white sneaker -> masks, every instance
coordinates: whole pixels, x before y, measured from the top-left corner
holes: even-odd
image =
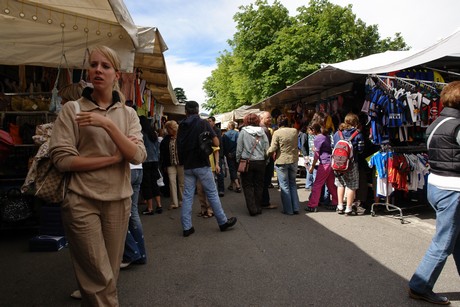
[[[124,269],[130,266],[131,264],[131,262],[122,262],[120,265],[120,269]]]
[[[82,296],[80,290],[76,290],[72,292],[70,296],[75,299],[82,299]]]
[[[342,203],[342,205],[341,204],[337,205],[337,206],[336,210],[338,214],[344,214],[344,207]]]

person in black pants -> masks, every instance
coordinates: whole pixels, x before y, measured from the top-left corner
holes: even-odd
[[[271,185],[271,181],[274,173],[274,160],[272,156],[268,158],[268,162],[265,168],[264,182],[263,186],[262,201],[262,208],[269,209],[276,209],[278,206],[270,203],[269,186]],[[259,115],[260,119],[260,125],[263,129],[268,139],[270,145],[272,137],[272,133],[270,130],[270,126],[272,118],[271,115],[268,111],[266,111]]]

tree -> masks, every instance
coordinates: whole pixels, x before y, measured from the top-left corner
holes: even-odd
[[[182,89],[184,88],[176,88],[172,89],[174,90],[176,97],[180,104],[181,103],[185,103],[187,100],[187,96],[186,98],[185,91]]]
[[[381,39],[376,25],[368,26],[352,12],[352,5],[342,7],[331,3],[327,0],[310,0],[308,7],[302,6],[297,9],[297,15],[291,18],[286,8],[277,0],[270,6],[266,0],[256,0],[254,4],[239,7],[239,11],[234,16],[237,31],[228,43],[232,49],[221,54],[217,61],[217,67],[205,82],[203,87],[208,97],[205,107],[215,112],[229,111],[244,104],[253,104],[282,90],[320,68],[321,63],[333,63],[356,58],[388,50],[407,50],[408,48],[399,32],[392,38]]]

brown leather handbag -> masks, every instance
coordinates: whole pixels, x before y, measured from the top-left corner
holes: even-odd
[[[238,167],[238,171],[239,173],[243,173],[248,172],[249,166],[249,158],[251,157],[256,146],[259,141],[259,137],[257,135],[256,140],[251,150],[250,155],[248,159],[240,158]]]

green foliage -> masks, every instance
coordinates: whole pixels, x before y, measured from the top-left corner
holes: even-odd
[[[184,92],[183,88],[175,88],[172,90],[174,90],[176,97],[179,103],[185,103],[187,100],[187,96],[186,98],[185,91]]]
[[[407,50],[408,48],[399,32],[392,38],[381,39],[376,25],[368,26],[352,12],[352,5],[342,7],[331,3],[327,0],[310,0],[308,7],[302,6],[297,9],[297,15],[291,18],[287,9],[277,0],[270,6],[266,0],[256,0],[254,4],[239,7],[239,11],[234,16],[237,31],[228,43],[233,50],[223,52],[217,60],[217,67],[205,82],[203,88],[207,95],[207,102],[203,105],[215,114],[232,110],[240,106],[253,104],[284,89],[320,68],[321,63],[334,63],[350,59],[355,59],[372,54],[389,50]]]

